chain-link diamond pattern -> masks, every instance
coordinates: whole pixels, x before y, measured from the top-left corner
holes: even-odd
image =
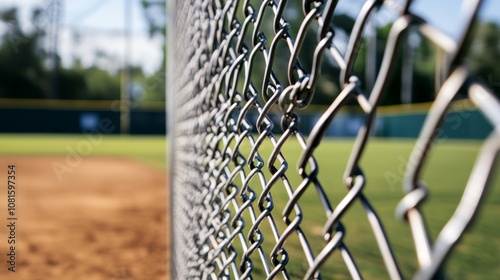
[[[481,1],[467,1],[470,9],[461,38],[454,41],[411,11],[412,1],[386,1],[366,0],[359,11],[343,51],[337,44],[334,14],[340,1],[309,0],[300,2],[282,0],[252,1],[176,1],[174,27],[174,61],[168,61],[174,66],[173,107],[172,149],[173,253],[174,277],[178,279],[250,279],[259,269],[259,275],[268,278],[295,278],[290,274],[289,259],[300,257],[289,253],[286,242],[293,236],[299,240],[305,270],[300,277],[307,279],[321,279],[322,266],[333,253],[340,254],[352,278],[361,279],[362,274],[344,239],[347,233],[342,218],[355,202],[361,204],[366,214],[389,276],[393,279],[403,278],[381,220],[364,191],[369,185],[360,160],[366,149],[380,100],[386,91],[397,60],[397,55],[409,32],[416,32],[432,41],[444,51],[443,59],[439,61],[442,81],[409,161],[404,180],[405,194],[396,210],[397,215],[408,222],[414,239],[418,262],[416,279],[427,279],[440,274],[440,267],[476,212],[489,179],[500,144],[500,104],[488,88],[475,80],[463,61],[471,41],[472,29]],[[495,128],[483,146],[457,209],[435,241],[430,239],[420,208],[429,191],[420,179],[421,169],[432,146],[434,137],[455,95],[464,88],[468,93],[468,98],[480,109]],[[314,155],[335,115],[350,101],[363,113],[364,123],[358,133],[343,175],[343,181],[349,192],[334,206],[325,189],[329,184],[318,179],[319,167]],[[373,87],[366,89],[354,69],[365,30],[370,27],[370,19],[381,9],[389,9],[396,14]],[[320,79],[338,80],[341,90],[316,123],[307,139],[300,129],[297,111],[310,105]],[[317,202],[324,209],[325,219],[321,233],[323,244],[319,251],[310,247],[308,231],[304,230],[304,210],[300,207],[303,194],[312,188],[316,193]],[[289,165],[291,155],[284,153],[284,147],[292,137],[300,146],[301,154],[297,166]],[[341,70],[339,78],[320,71],[322,63],[329,63]],[[312,53],[304,55],[306,36],[311,33],[317,37]],[[275,207],[277,190],[287,195],[281,210]],[[312,65],[304,66],[298,58],[310,55]],[[301,177],[300,184],[292,184],[291,176]],[[281,61],[284,55],[287,59],[286,64]]]

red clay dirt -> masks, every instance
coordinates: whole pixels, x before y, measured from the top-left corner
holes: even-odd
[[[92,157],[83,158],[81,162],[62,175],[62,182],[58,178],[53,169],[54,162],[66,164],[65,157],[0,157],[0,279],[44,280],[49,279],[125,280],[140,279],[168,279],[168,240],[166,175],[164,171],[152,168],[128,158]],[[15,164],[16,176],[16,233],[15,237],[16,261],[15,273],[8,270],[7,254],[10,252],[7,202],[8,164]]]

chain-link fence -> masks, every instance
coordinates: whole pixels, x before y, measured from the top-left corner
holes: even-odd
[[[435,46],[433,81],[435,88],[432,105],[408,161],[401,184],[404,194],[387,190],[388,196],[399,196],[395,214],[407,222],[405,234],[413,240],[414,270],[409,273],[419,280],[443,275],[442,265],[476,213],[493,172],[500,143],[500,104],[489,88],[478,81],[465,62],[474,34],[474,27],[481,1],[463,1],[467,8],[460,20],[464,27],[457,38],[450,37],[412,11],[412,1],[285,1],[248,1],[176,1],[171,36],[173,40],[172,82],[171,103],[172,107],[171,154],[173,241],[173,275],[176,279],[315,278],[330,278],[332,267],[356,279],[363,278],[363,255],[377,255],[379,267],[392,279],[402,279],[401,264],[382,221],[395,217],[379,217],[374,201],[369,195],[370,183],[364,171],[377,168],[363,165],[362,158],[370,141],[377,109],[391,87],[391,77],[396,76],[403,80],[401,91],[406,94],[412,87],[404,73],[414,73],[415,59],[401,63],[400,53],[410,44],[414,34]],[[494,128],[481,147],[457,207],[439,234],[431,237],[422,211],[429,193],[421,178],[422,168],[439,135],[440,126],[456,96],[470,100],[485,116]],[[352,146],[347,146],[348,158],[344,162],[335,158],[325,158],[317,151],[325,141],[325,133],[339,111],[348,107],[364,117]],[[308,107],[316,96],[326,91],[332,104],[322,112],[309,135],[300,130],[299,110]],[[375,246],[354,255],[346,238],[359,232],[368,233]],[[341,164],[344,173],[320,177],[320,169],[330,173],[328,164]],[[362,226],[346,226],[352,212],[366,218]],[[376,38],[382,27],[388,27],[387,39],[381,44]],[[343,183],[345,191],[330,191],[340,189],[334,179]],[[400,100],[411,100],[411,95]]]

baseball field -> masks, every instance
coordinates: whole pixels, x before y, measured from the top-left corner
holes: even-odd
[[[167,235],[167,196],[165,162],[165,137],[126,137],[92,134],[74,136],[20,135],[0,135],[0,179],[2,183],[0,189],[0,256],[0,279],[110,279],[115,280],[138,279],[167,279],[168,248]],[[7,182],[16,187],[14,212],[11,216],[7,201]],[[4,225],[11,221],[8,217],[16,217],[14,233]],[[9,263],[10,256],[5,255],[15,252],[15,263]],[[16,177],[8,178],[7,174],[12,166]],[[13,244],[16,250],[9,250]]]
[[[0,269],[0,279],[169,279],[169,219],[165,137],[114,136],[93,134],[69,136],[63,135],[16,135],[2,134],[0,138]],[[367,177],[366,195],[383,221],[403,273],[408,279],[417,266],[415,251],[409,224],[395,218],[394,209],[403,196],[401,181],[415,140],[381,140],[373,139],[361,161]],[[432,194],[422,207],[431,235],[434,239],[453,213],[459,202],[476,157],[481,147],[481,142],[448,140],[433,147],[422,177]],[[500,274],[500,240],[499,236],[500,182],[496,174],[486,195],[485,202],[471,230],[467,232],[446,266],[450,279],[487,279]],[[385,269],[365,212],[359,203],[355,203],[342,220],[347,230],[345,242],[356,259],[366,279],[386,279]],[[334,207],[348,193],[341,179],[352,145],[351,140],[329,140],[323,142],[315,153],[320,168],[319,177]],[[311,237],[309,241],[314,253],[319,253],[324,245],[321,235],[322,227],[327,218],[315,191],[311,189],[305,192],[299,203],[304,211],[303,227]],[[285,245],[294,265],[288,266],[292,277],[302,274],[305,267],[304,254],[297,237],[293,235]],[[349,278],[340,254],[334,253],[323,268],[323,277],[339,279]],[[301,146],[290,140],[283,151],[290,164],[289,169],[295,169]],[[285,191],[273,192],[278,217],[288,198]],[[268,227],[263,224],[262,230],[265,235],[265,251],[268,255],[275,243]],[[10,213],[7,193],[9,184],[16,184],[14,215]],[[15,240],[15,263],[9,264],[10,243]],[[289,179],[295,187],[300,183],[301,177],[292,175]],[[263,147],[262,154],[265,158],[271,151],[271,147]],[[14,237],[8,226],[10,221],[15,221]],[[16,170],[15,178],[8,178],[8,170]],[[287,226],[281,220],[280,230]],[[15,273],[9,270],[14,265]]]

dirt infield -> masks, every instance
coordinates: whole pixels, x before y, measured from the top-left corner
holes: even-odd
[[[141,279],[167,279],[168,241],[167,243],[166,177],[165,172],[146,166],[128,158],[94,157],[85,158],[61,176],[61,182],[53,169],[54,162],[65,164],[65,157],[0,157],[0,279],[90,279],[122,280]],[[16,256],[16,272],[8,271],[9,237],[7,199],[7,172],[9,164],[15,164],[16,174],[16,234],[15,238]]]

